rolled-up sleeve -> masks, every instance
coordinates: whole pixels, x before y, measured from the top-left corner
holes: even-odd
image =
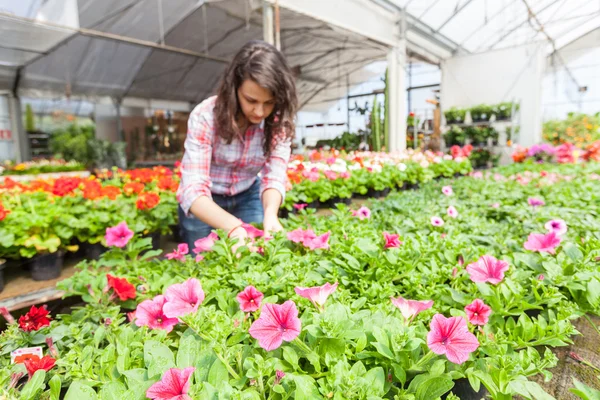
[[[189,211],[192,204],[198,197],[205,196],[212,198],[211,191],[212,183],[210,177],[210,169],[211,165],[213,132],[212,124],[204,114],[195,110],[190,115],[188,122],[188,131],[184,146],[185,150],[180,168],[181,172],[181,182],[177,194],[177,198],[185,214],[189,216]]]
[[[285,198],[286,190],[287,168],[291,153],[291,139],[286,138],[284,134],[280,134],[275,139],[275,145],[271,152],[261,173],[261,194],[268,189],[275,189],[282,195],[282,202]]]

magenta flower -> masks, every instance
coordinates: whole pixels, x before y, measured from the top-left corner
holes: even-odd
[[[470,278],[473,282],[488,282],[495,285],[501,282],[504,278],[504,272],[509,269],[509,264],[505,261],[496,259],[495,257],[488,255],[484,255],[477,261],[468,265],[466,269],[469,274]]]
[[[431,300],[426,301],[408,300],[401,297],[396,298],[390,297],[392,304],[398,308],[403,316],[405,320],[408,324],[417,315],[421,312],[431,308],[434,302]]]
[[[331,232],[326,233],[311,239],[305,239],[303,242],[304,246],[310,249],[311,250],[322,249],[326,250],[329,249],[328,239],[329,240],[331,233]]]
[[[555,254],[555,249],[561,242],[561,240],[557,233],[553,231],[546,234],[531,233],[528,237],[527,241],[524,244],[524,248],[531,251],[546,252],[551,254]]]
[[[189,253],[189,247],[187,243],[182,243],[178,244],[177,249],[174,250],[170,253],[166,254],[166,258],[170,260],[175,259],[180,260],[178,261],[184,262],[186,258],[185,255]]]
[[[453,317],[447,318],[440,314],[436,314],[432,319],[427,337],[427,344],[430,350],[439,355],[445,354],[449,361],[456,364],[461,364],[468,360],[470,353],[474,351],[479,347],[479,343],[477,339],[468,329],[465,319],[462,317]]]
[[[541,199],[530,197],[528,199],[528,204],[533,207],[541,206],[545,205],[545,202]]]
[[[242,226],[247,233],[250,238],[253,239],[264,236],[264,231],[256,228],[253,226],[249,224],[243,224]]]
[[[453,218],[457,218],[458,217],[458,213],[457,209],[453,206],[449,206],[447,209],[447,215]]]
[[[297,204],[293,204],[293,208],[299,211],[304,209],[309,205],[305,203],[299,203]]]
[[[442,193],[447,196],[451,196],[453,194],[453,190],[451,186],[443,186],[442,189]]]
[[[546,228],[548,232],[554,232],[558,235],[562,235],[566,233],[567,231],[567,225],[565,221],[561,219],[554,219],[549,221],[545,224],[545,228]]]
[[[307,288],[301,287],[295,287],[295,292],[300,296],[310,300],[315,307],[319,310],[322,310],[325,303],[330,295],[337,289],[338,284],[337,282],[334,284],[326,283],[321,286]]]
[[[276,376],[274,381],[274,385],[276,385],[280,384],[281,380],[285,377],[286,374],[282,371],[280,370],[276,370]]]
[[[464,309],[467,315],[468,320],[471,324],[476,325],[484,325],[488,323],[489,317],[491,313],[491,308],[487,305],[480,299],[475,299],[471,304],[467,305]]]
[[[196,240],[194,243],[195,249],[194,247],[193,252],[197,254],[199,253],[211,251],[211,250],[215,243],[217,239],[218,241],[218,236],[215,232],[211,232],[207,237]]]
[[[301,228],[299,228],[295,230],[287,233],[287,239],[295,243],[302,243],[306,240],[311,240],[315,238],[317,238],[316,237],[315,233],[311,230],[306,230],[306,231]]]
[[[170,318],[175,318],[184,316],[197,311],[198,308],[205,298],[205,294],[198,279],[194,278],[191,278],[180,284],[174,284],[167,288],[165,297],[166,299],[166,303],[163,308],[165,315]]]
[[[170,318],[165,315],[163,310],[166,300],[165,296],[159,295],[151,300],[146,300],[139,304],[138,305],[135,312],[135,324],[140,327],[143,326],[147,326],[152,329],[162,329],[168,332],[170,332],[179,321],[177,318]]]
[[[201,262],[200,261],[204,260],[204,256],[200,254],[197,254],[195,258],[196,263],[197,262]]]
[[[160,381],[153,384],[146,392],[146,397],[155,400],[193,400],[187,394],[190,388],[190,378],[195,370],[195,367],[188,367],[184,369],[171,368],[164,373]]]
[[[431,224],[436,227],[440,227],[444,225],[444,222],[442,218],[436,216],[432,216],[431,219]]]
[[[384,240],[385,238],[385,243],[384,248],[386,249],[399,247],[402,243],[399,239],[399,235],[397,234],[391,234],[387,232],[383,232]]]
[[[259,309],[262,301],[265,296],[253,286],[249,284],[243,291],[238,294],[236,298],[240,305],[240,309],[244,312],[253,312]]]
[[[351,173],[347,171],[345,171],[340,174],[340,175],[343,179],[347,179],[351,177]]]
[[[325,171],[324,173],[327,179],[332,180],[336,180],[338,178],[338,174],[336,172],[332,171]]]
[[[105,238],[107,246],[113,246],[121,248],[127,245],[127,244],[134,234],[134,232],[128,228],[127,223],[124,221],[113,227],[106,228]]]
[[[265,304],[261,312],[259,319],[254,322],[249,330],[250,335],[257,340],[262,348],[269,351],[279,348],[284,340],[288,342],[293,340],[300,334],[301,328],[301,322],[298,316],[298,311],[294,302],[289,300],[281,305],[275,304]]]
[[[357,217],[361,220],[367,219],[370,218],[371,214],[371,210],[365,206],[361,206],[358,210],[351,210],[352,216]]]

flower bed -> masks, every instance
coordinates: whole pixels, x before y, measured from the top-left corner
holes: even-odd
[[[528,148],[518,147],[512,156],[513,160],[518,163],[529,162],[536,162],[540,163],[549,162],[554,162],[562,164],[569,163],[576,163],[582,161],[600,161],[600,140],[586,146],[582,149],[568,142],[555,146],[545,143],[534,145]]]
[[[34,175],[46,173],[71,172],[76,171],[86,171],[85,165],[75,161],[71,161],[67,162],[63,160],[58,160],[54,159],[46,160],[41,160],[21,163],[5,162],[0,168],[0,175]]]
[[[0,385],[9,397],[33,398],[37,396],[96,399],[113,398],[192,398],[303,399],[322,398],[381,399],[386,398],[435,399],[451,391],[447,398],[456,400],[459,386],[487,391],[493,399],[509,399],[518,395],[530,400],[550,398],[538,384],[526,378],[539,374],[549,380],[557,359],[550,349],[568,344],[577,332],[571,322],[587,312],[600,314],[600,194],[599,165],[598,164],[548,166],[543,172],[524,173],[521,164],[488,175],[478,172],[472,178],[425,183],[420,190],[392,196],[361,210],[337,209],[330,218],[314,217],[311,209],[284,221],[287,231],[267,240],[258,229],[250,230],[257,241],[237,257],[231,252],[232,241],[214,236],[197,241],[195,250],[180,246],[164,260],[149,258],[157,252],[138,255],[149,246],[149,239],[138,239],[123,225],[107,233],[115,247],[97,262],[83,263],[79,273],[59,285],[69,296],[80,295],[86,304],[68,315],[49,315],[35,308],[8,327],[1,337]],[[43,355],[16,366],[9,361],[10,351],[34,345],[43,346]]]
[[[55,179],[17,182],[7,177],[0,186],[0,258],[18,259],[64,251],[76,251],[79,245],[101,243],[106,228],[125,220],[135,232],[147,235],[156,232],[168,234],[177,222],[177,202],[175,195],[179,182],[178,173],[163,167],[155,167],[116,172],[110,171],[99,172],[97,178],[66,177]],[[358,153],[345,156],[315,152],[311,154],[312,161],[301,162],[297,157],[291,164],[289,176],[294,185],[290,185],[285,204],[286,210],[292,210],[295,203],[313,203],[318,200],[326,205],[342,199],[350,199],[354,194],[373,195],[408,184],[415,185],[437,177],[468,173],[471,169],[469,162],[461,158],[441,157],[432,153],[410,153],[403,155],[392,155],[369,153]],[[306,173],[300,174],[300,165]]]

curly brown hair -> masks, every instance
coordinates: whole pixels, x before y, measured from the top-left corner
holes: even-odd
[[[214,111],[217,134],[229,143],[240,133],[240,128],[237,123],[237,118],[241,112],[237,93],[238,89],[246,79],[250,79],[273,94],[275,101],[273,112],[264,119],[264,153],[269,155],[274,145],[274,132],[278,132],[283,129],[286,139],[293,139],[295,128],[294,121],[298,107],[298,103],[294,76],[282,53],[273,46],[263,41],[255,40],[247,43],[238,52],[222,76],[217,94],[217,98]]]

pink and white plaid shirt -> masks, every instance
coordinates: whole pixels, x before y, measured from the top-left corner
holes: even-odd
[[[285,197],[286,172],[291,152],[291,142],[282,134],[275,138],[276,143],[268,159],[264,154],[263,148],[264,138],[263,123],[259,125],[252,125],[246,130],[243,141],[235,137],[230,145],[215,132],[214,111],[216,95],[205,100],[194,109],[189,117],[187,137],[185,143],[185,151],[181,165],[181,181],[177,194],[178,200],[187,216],[192,203],[201,196],[212,198],[212,194],[232,196],[240,193],[250,188],[260,174],[261,182],[261,195],[267,189],[272,188],[278,190],[283,198]]]

